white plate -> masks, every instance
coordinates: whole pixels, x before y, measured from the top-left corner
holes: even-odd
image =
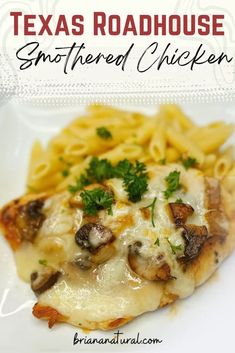
[[[111,352],[139,352],[145,350],[149,352],[172,352],[177,353],[207,351],[215,353],[223,351],[231,352],[234,345],[235,289],[234,273],[235,263],[235,254],[225,261],[214,277],[196,291],[190,298],[180,301],[172,306],[161,310],[143,315],[127,325],[119,329],[122,338],[135,338],[139,331],[140,338],[157,338],[163,341],[159,344],[130,344],[126,345],[92,344],[78,344],[73,346],[73,336],[77,331],[79,337],[96,338],[112,338],[117,330],[107,333],[98,331],[87,334],[71,326],[64,324],[59,324],[49,330],[45,322],[36,319],[30,314],[35,298],[28,285],[18,279],[12,254],[4,239],[0,236],[0,351],[5,353],[12,352],[22,353],[61,352]],[[30,107],[17,107],[9,104],[0,108],[0,205],[23,193],[28,160],[31,144],[37,138],[45,142],[70,120],[83,111],[82,107],[74,107],[64,110],[58,110],[50,108],[43,110]],[[235,104],[192,105],[184,106],[185,111],[199,123],[203,124],[217,120],[223,120],[234,123],[235,109]],[[135,107],[136,109],[148,112],[155,111],[154,107],[143,108]],[[230,142],[235,142],[234,135]]]

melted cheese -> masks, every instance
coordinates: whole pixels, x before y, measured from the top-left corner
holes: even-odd
[[[152,167],[149,172],[151,176],[148,189],[141,201],[135,204],[129,203],[121,182],[117,179],[108,180],[108,184],[114,191],[116,203],[113,207],[113,215],[108,215],[106,211],[101,211],[99,215],[100,223],[112,230],[116,237],[114,244],[116,249],[115,255],[107,261],[97,266],[94,270],[83,271],[71,263],[84,252],[75,242],[74,235],[82,224],[83,214],[81,210],[69,207],[70,194],[66,193],[51,197],[46,203],[44,209],[46,218],[34,244],[24,244],[16,253],[18,272],[23,279],[29,281],[30,275],[34,270],[40,270],[39,259],[46,259],[51,266],[62,272],[60,279],[53,287],[39,296],[39,304],[51,306],[67,317],[70,323],[90,328],[92,322],[100,322],[128,316],[135,316],[158,308],[162,297],[166,291],[182,297],[188,296],[193,292],[195,285],[194,281],[188,274],[183,272],[170,246],[169,242],[184,249],[184,242],[180,229],[176,230],[167,210],[167,202],[173,202],[178,198],[182,198],[183,202],[190,204],[195,210],[194,214],[189,218],[188,223],[199,225],[206,225],[205,214],[205,204],[204,180],[199,171],[193,170],[186,171],[178,165]],[[176,278],[165,283],[145,280],[134,273],[129,267],[127,258],[128,246],[136,242],[140,241],[143,245],[142,249],[145,255],[151,257],[163,254],[171,269],[171,274]],[[169,173],[177,168],[181,173],[181,183],[185,187],[174,193],[173,197],[166,202],[163,192],[166,188],[165,178]],[[151,220],[144,217],[141,209],[151,203],[154,197],[158,197],[154,213],[155,228],[152,224]],[[159,238],[159,246],[154,242]]]
[[[160,287],[155,283],[151,283],[141,280],[130,273],[125,260],[119,258],[115,258],[101,267],[97,269],[93,275],[88,277],[81,273],[75,277],[69,279],[66,276],[51,289],[40,296],[40,303],[44,305],[49,305],[58,309],[62,314],[66,315],[70,318],[70,322],[76,325],[80,323],[85,327],[89,327],[89,321],[98,322],[128,316],[136,316],[148,310],[154,310],[159,304],[162,292]]]

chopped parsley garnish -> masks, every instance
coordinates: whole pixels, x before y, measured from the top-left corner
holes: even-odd
[[[61,156],[58,158],[60,162],[65,163],[66,163],[63,156]]]
[[[112,215],[112,205],[114,202],[113,195],[109,192],[101,188],[96,188],[92,190],[84,190],[81,194],[81,196],[84,208],[84,212],[89,215],[97,215],[98,211],[102,210],[107,209],[109,215]]]
[[[98,183],[102,182],[107,179],[109,179],[113,177],[113,168],[110,162],[106,159],[98,159],[97,157],[93,157],[90,162],[89,167],[86,171],[87,172],[87,176],[91,181],[92,182],[98,182]]]
[[[41,266],[42,265],[46,266],[47,264],[47,260],[45,259],[39,259],[38,262]]]
[[[86,175],[85,173],[81,175],[78,179],[76,179],[75,185],[69,185],[68,190],[72,193],[74,193],[83,189],[84,187],[96,182],[100,183],[107,179],[112,178],[113,176],[113,168],[110,162],[106,159],[100,159],[100,161],[97,157],[93,157],[90,162],[89,166],[86,170]]]
[[[158,237],[154,243],[154,245],[160,246],[160,241]]]
[[[147,206],[143,208],[147,209],[145,208],[150,208],[151,210],[151,220],[153,227],[155,227],[154,218],[154,214],[155,206],[157,199],[157,197],[155,197],[151,204],[150,204]]]
[[[69,169],[65,168],[67,169],[62,170],[61,174],[62,174],[63,177],[67,177],[69,174]]]
[[[71,185],[67,188],[70,192],[74,193],[82,189],[86,186],[95,182],[100,183],[104,182],[106,180],[114,177],[123,179],[123,183],[125,190],[128,194],[128,199],[133,202],[137,202],[141,200],[142,195],[147,191],[148,185],[147,181],[148,177],[145,164],[138,161],[132,163],[126,159],[120,161],[115,167],[106,159],[98,159],[97,157],[93,157],[90,162],[85,174],[82,174],[76,181],[76,185]]]
[[[69,169],[72,165],[71,163],[65,160],[63,156],[60,156],[59,158],[60,159],[58,160],[64,164],[64,168],[61,172],[61,173],[63,177],[67,177],[70,173]]]
[[[69,162],[65,160],[63,156],[60,156],[59,159],[59,161],[63,163],[69,167],[72,166],[72,163]]]
[[[72,193],[75,193],[81,190],[86,186],[90,185],[91,184],[90,180],[85,176],[87,175],[81,174],[81,176],[77,179],[76,180],[74,185],[69,185],[68,187],[68,191]]]
[[[187,169],[191,168],[195,167],[198,163],[196,159],[192,157],[189,157],[185,159],[181,158],[183,159],[181,159],[182,163],[186,170],[189,170]]]
[[[123,160],[118,162],[118,163],[115,167],[113,171],[114,177],[119,178],[124,178],[127,173],[129,173],[132,167],[132,163],[126,159]]]
[[[181,198],[177,198],[179,199],[176,199],[175,203],[183,203],[183,200]]]
[[[96,130],[97,135],[103,139],[108,140],[106,139],[111,139],[112,137],[112,135],[110,131],[105,127],[98,127]]]
[[[161,165],[165,165],[166,163],[166,158],[162,158],[164,159],[160,159],[159,162]]]
[[[168,238],[167,240],[171,248],[173,254],[177,254],[178,251],[182,251],[183,249],[182,250],[182,246],[181,244],[177,245],[172,244],[169,240]]]
[[[164,192],[164,195],[166,199],[170,198],[173,194],[173,193],[181,188],[180,181],[179,183],[180,177],[180,172],[175,170],[175,171],[169,173],[169,174],[165,179],[165,180],[167,183],[167,188]]]
[[[141,200],[142,195],[147,191],[148,187],[148,182],[147,184],[148,176],[146,170],[146,168],[144,164],[138,161],[136,161],[135,165],[131,163],[129,168],[127,172],[124,174],[123,178],[123,182],[125,190],[128,194],[128,197],[129,201],[133,202],[137,202]]]

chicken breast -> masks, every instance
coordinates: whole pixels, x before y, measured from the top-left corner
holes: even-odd
[[[30,284],[37,298],[37,302],[33,308],[33,316],[42,319],[47,319],[50,327],[59,320],[82,328],[108,330],[122,325],[145,312],[152,311],[192,294],[196,288],[208,279],[226,256],[230,254],[235,245],[235,205],[229,193],[216,179],[205,178],[201,172],[195,169],[185,170],[180,164],[179,165],[156,166],[151,169],[148,190],[140,202],[130,203],[119,179],[110,179],[104,187],[109,188],[114,196],[115,202],[110,215],[106,210],[100,210],[96,216],[87,215],[84,210],[79,193],[72,195],[68,192],[51,195],[44,194],[34,195],[26,195],[8,204],[1,210],[0,221],[3,232],[14,252],[19,276]],[[181,188],[166,200],[164,195],[166,175],[177,169],[180,173]]]

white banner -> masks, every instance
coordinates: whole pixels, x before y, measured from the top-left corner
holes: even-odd
[[[230,101],[235,99],[235,25],[234,20],[235,2],[226,0],[219,4],[209,0],[183,0],[167,2],[148,0],[136,3],[124,1],[112,2],[104,0],[98,2],[74,0],[58,1],[16,1],[2,0],[0,8],[1,34],[0,73],[0,98],[2,103],[12,99],[22,102],[27,101],[38,104],[48,102],[58,104],[87,103],[96,101],[109,103],[132,102],[158,103],[171,101],[184,102]]]

